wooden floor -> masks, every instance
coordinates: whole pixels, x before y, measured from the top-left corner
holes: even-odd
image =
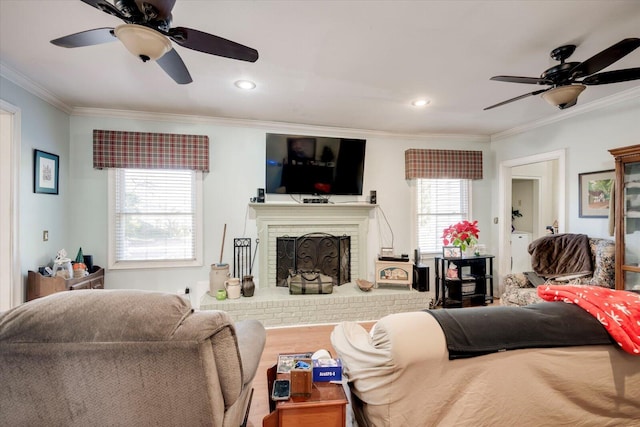
[[[331,345],[330,335],[336,325],[319,325],[315,326],[304,326],[268,329],[265,347],[254,382],[254,394],[247,425],[251,427],[262,427],[262,420],[269,412],[268,400],[269,394],[267,387],[266,370],[275,364],[279,353],[292,353],[314,351],[321,349],[327,349],[335,356],[335,351]],[[361,323],[368,330],[372,327],[373,322]]]

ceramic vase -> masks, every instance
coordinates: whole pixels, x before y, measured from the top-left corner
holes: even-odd
[[[253,281],[253,276],[251,275],[245,275],[244,277],[243,275],[242,288],[242,295],[245,297],[252,297],[254,294],[255,288],[255,284]]]
[[[212,264],[210,272],[210,295],[215,296],[218,290],[225,290],[224,282],[230,277],[229,268],[229,264]]]

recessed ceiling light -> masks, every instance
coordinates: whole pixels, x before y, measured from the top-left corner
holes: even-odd
[[[254,82],[248,80],[239,80],[234,83],[236,87],[247,90],[255,89],[256,85]]]
[[[430,100],[426,99],[419,99],[412,101],[412,103],[411,104],[416,107],[423,107],[429,104],[430,104]]]

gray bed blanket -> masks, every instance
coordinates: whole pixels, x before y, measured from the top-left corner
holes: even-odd
[[[529,348],[563,347],[587,345],[605,345],[614,343],[607,331],[597,319],[578,306],[561,302],[544,302],[521,307],[509,306],[479,307],[450,309],[424,310],[435,317],[444,332],[450,359],[468,358],[502,351]]]
[[[539,275],[549,279],[559,279],[565,276],[573,276],[588,275],[593,273],[593,266],[590,246],[588,236],[583,234],[558,234],[543,237],[535,240],[528,246],[528,251],[531,255],[531,261],[533,270]]]

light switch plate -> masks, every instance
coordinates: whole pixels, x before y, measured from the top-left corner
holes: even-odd
[[[47,242],[49,238],[49,234],[48,230],[44,230],[43,233],[43,241]]]

